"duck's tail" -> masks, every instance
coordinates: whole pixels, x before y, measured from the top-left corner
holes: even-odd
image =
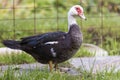
[[[21,48],[20,41],[8,40],[4,40],[2,43],[7,47],[11,48],[12,49],[17,49],[21,50]]]

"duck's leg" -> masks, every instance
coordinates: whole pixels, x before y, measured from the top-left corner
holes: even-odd
[[[49,61],[49,64],[50,72],[52,72],[53,66],[52,67],[53,63],[52,61]]]

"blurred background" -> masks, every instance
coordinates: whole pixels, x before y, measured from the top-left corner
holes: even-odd
[[[87,43],[94,44],[108,51],[109,55],[120,55],[120,0],[0,0],[0,41],[7,39],[13,39],[18,40],[22,37],[30,36],[32,35],[39,34],[47,32],[58,31],[58,30],[67,32],[68,31],[67,22],[67,13],[70,7],[74,5],[78,4],[82,5],[84,9],[85,15],[87,17],[87,21],[77,19],[77,21],[81,27],[83,33],[84,39],[84,43]],[[0,43],[0,47],[3,47],[2,43]]]

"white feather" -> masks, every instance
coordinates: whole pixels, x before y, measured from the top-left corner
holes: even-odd
[[[44,44],[58,44],[58,41],[52,41],[51,42],[47,42]]]
[[[54,58],[55,56],[56,58],[56,53],[52,47],[50,50]]]

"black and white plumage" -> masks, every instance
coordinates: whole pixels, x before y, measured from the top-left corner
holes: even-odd
[[[22,50],[31,55],[39,62],[45,64],[49,64],[51,71],[52,69],[52,63],[56,65],[55,66],[59,63],[63,62],[69,59],[77,52],[81,45],[82,41],[82,34],[78,25],[77,24],[76,20],[75,20],[74,16],[79,16],[83,19],[85,19],[85,17],[83,13],[83,8],[81,6],[77,5],[74,6],[69,10],[68,15],[68,27],[69,29],[67,33],[65,32],[59,32],[61,31],[56,32],[52,32],[46,33],[39,35],[32,36],[23,38],[22,37],[20,41],[9,40],[5,40],[4,39],[3,44],[6,46],[13,49],[18,49]]]

